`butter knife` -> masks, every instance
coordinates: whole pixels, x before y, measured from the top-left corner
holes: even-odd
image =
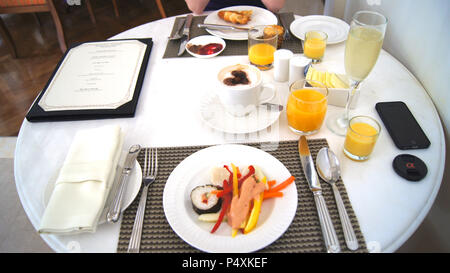
[[[328,253],[337,253],[341,251],[339,243],[332,221],[323,196],[322,191],[318,177],[315,169],[314,164],[308,145],[307,141],[305,136],[301,136],[298,145],[301,162],[302,167],[306,178],[308,182],[310,189],[313,193],[314,198],[319,217],[320,223],[325,244]]]
[[[197,26],[200,28],[206,28],[216,30],[238,30],[247,31],[251,28],[245,27],[240,27],[228,25],[212,24],[198,24]]]
[[[117,222],[119,218],[122,206],[122,201],[123,197],[129,177],[135,165],[135,161],[141,149],[140,145],[134,145],[130,147],[130,148],[125,160],[124,167],[120,176],[118,187],[115,197],[112,204],[109,209],[107,216],[107,222]]]
[[[190,28],[193,16],[194,15],[191,14],[187,15],[186,22],[183,31],[183,35],[181,39],[180,48],[179,46],[178,56],[180,56],[184,53],[186,44],[190,39]]]
[[[290,25],[287,23],[286,18],[285,18],[281,15],[279,13],[279,19],[282,26],[284,27],[285,31],[284,35],[284,39],[289,40],[291,39],[290,29]]]

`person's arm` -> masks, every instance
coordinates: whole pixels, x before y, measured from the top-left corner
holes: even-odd
[[[185,0],[186,3],[189,9],[190,10],[195,14],[202,14],[206,6],[209,2],[209,0]]]
[[[264,5],[265,5],[267,9],[273,12],[278,12],[282,7],[283,9],[284,3],[285,5],[285,0],[261,0]]]

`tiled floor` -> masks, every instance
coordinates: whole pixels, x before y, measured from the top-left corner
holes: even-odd
[[[53,252],[46,244],[37,233],[26,215],[20,202],[15,186],[13,170],[13,158],[1,158],[1,152],[0,155],[0,186],[2,190],[0,192],[0,252]],[[2,143],[0,147],[5,148],[4,143],[0,137]]]
[[[53,252],[40,237],[33,227],[25,213],[16,190],[14,176],[14,152],[16,144],[16,137],[0,137],[0,188],[2,189],[0,192],[0,252]]]

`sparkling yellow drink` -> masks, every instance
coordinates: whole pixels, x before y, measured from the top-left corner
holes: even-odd
[[[355,81],[361,81],[365,79],[374,66],[378,58],[383,42],[383,34],[378,29],[361,26],[359,27],[355,27],[350,30],[345,49],[345,64],[346,74]]]

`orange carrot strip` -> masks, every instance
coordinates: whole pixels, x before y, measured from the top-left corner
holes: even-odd
[[[269,186],[269,188],[271,188],[276,184],[276,180],[269,180],[271,181],[267,181],[267,182]]]
[[[223,190],[212,190],[211,193],[217,195],[223,192]]]
[[[276,192],[281,190],[285,188],[290,184],[293,182],[294,182],[295,178],[296,177],[292,176],[290,177],[283,182],[274,187],[268,190],[271,192]]]
[[[280,191],[275,192],[265,191],[263,195],[263,199],[265,200],[266,199],[277,197],[283,197],[283,192],[278,192]]]

